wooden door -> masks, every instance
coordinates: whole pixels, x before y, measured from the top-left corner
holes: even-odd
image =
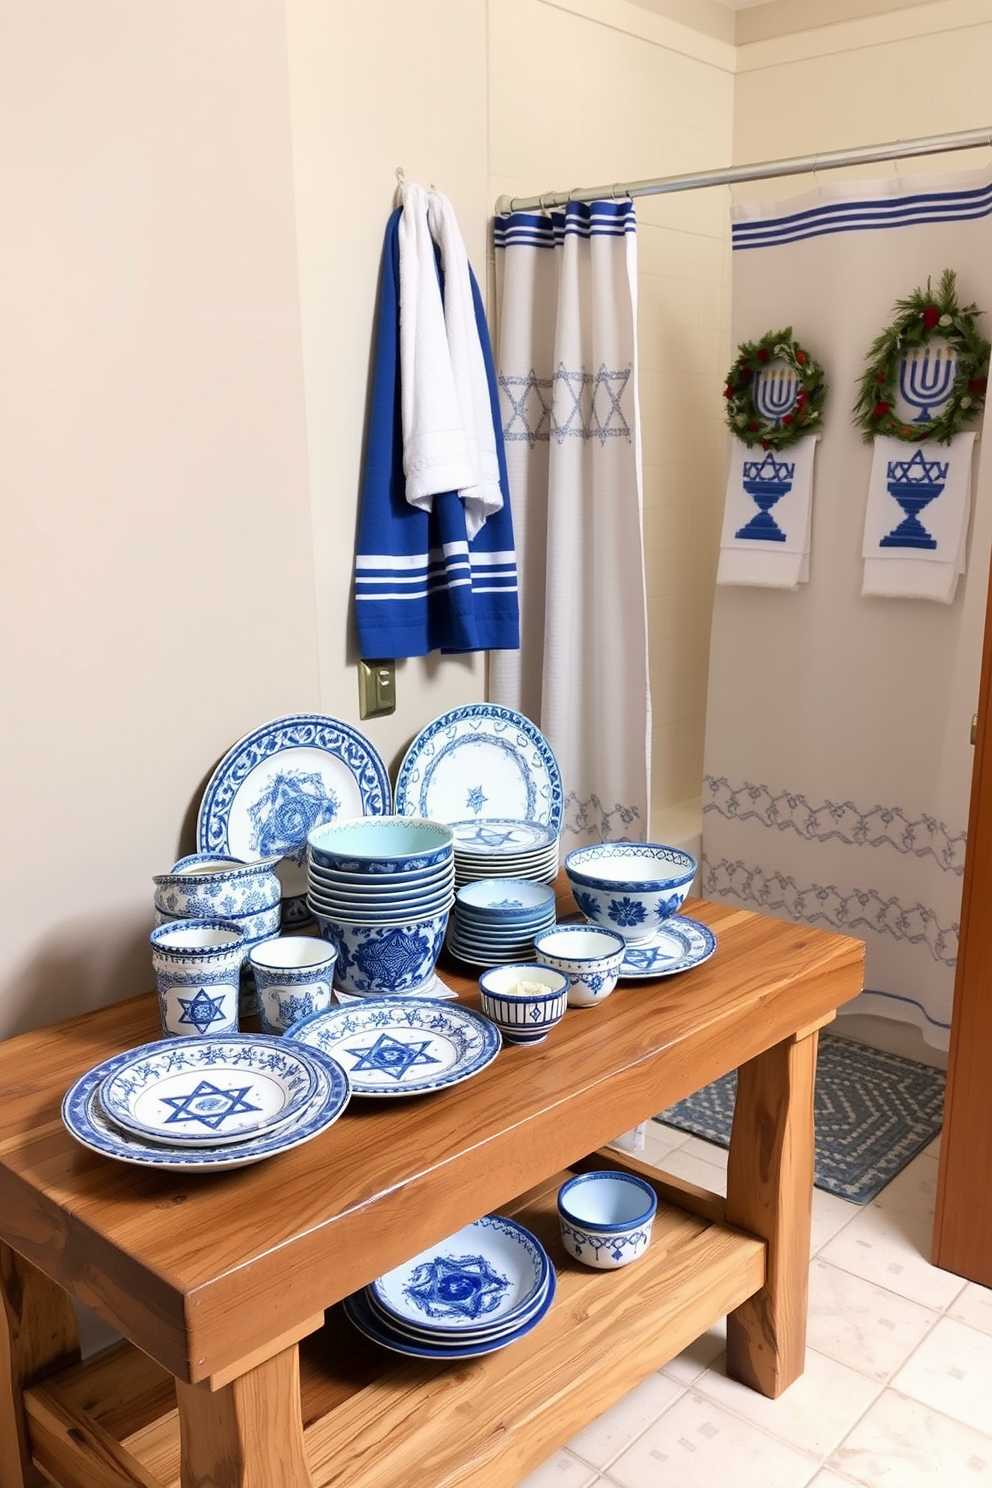
[[[989,714],[992,689],[992,592],[987,607],[963,888],[959,956],[956,975],[932,1256],[934,1264],[992,1288],[992,719]]]

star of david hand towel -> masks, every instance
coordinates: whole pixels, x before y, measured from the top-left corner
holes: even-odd
[[[487,381],[487,393],[496,430],[496,456],[503,504],[473,536],[469,533],[465,506],[454,489],[435,494],[428,511],[408,503],[403,447],[400,341],[400,208],[387,223],[383,254],[368,442],[362,488],[355,576],[355,609],[361,657],[370,658],[420,656],[436,649],[451,653],[519,647],[517,569],[494,368],[481,296],[469,269],[473,310]]]
[[[808,581],[812,509],[813,466],[817,435],[809,435],[788,448],[777,452],[750,447],[738,440],[733,441],[727,487],[717,575],[717,584],[768,587],[794,590]]]
[[[402,396],[403,458],[407,501],[428,512],[436,495],[455,489],[466,507],[466,527],[470,539],[502,504],[494,427],[479,331],[474,316],[470,266],[452,205],[446,197],[411,183],[404,187],[399,232],[400,363]]]
[[[875,438],[862,551],[864,562],[862,596],[927,599],[950,604],[955,597],[959,576],[965,572],[974,431],[957,434],[948,445],[926,441],[916,445],[884,436]]]

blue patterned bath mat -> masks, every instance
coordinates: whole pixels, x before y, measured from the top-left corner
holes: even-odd
[[[814,1094],[815,1128],[815,1186],[855,1203],[866,1204],[941,1130],[945,1080],[942,1070],[832,1034],[820,1033]],[[658,1122],[728,1147],[736,1092],[736,1072],[732,1072],[655,1117]]]

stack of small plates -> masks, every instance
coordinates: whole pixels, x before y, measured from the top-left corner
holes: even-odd
[[[452,822],[455,876],[456,887],[485,878],[508,877],[552,884],[557,876],[559,867],[559,830],[549,823],[511,818],[489,817]]]
[[[516,1222],[499,1215],[487,1215],[382,1276],[344,1301],[345,1313],[361,1333],[394,1352],[415,1357],[438,1359],[462,1359],[495,1351],[526,1335],[543,1319],[554,1298],[556,1283],[554,1268],[545,1249],[535,1236]]]
[[[555,890],[547,884],[531,880],[504,877],[477,880],[458,888],[448,930],[447,945],[452,954],[470,965],[489,967],[534,959],[534,935],[555,923]]]
[[[84,1146],[126,1162],[182,1170],[223,1170],[249,1164],[303,1143],[328,1128],[346,1108],[351,1092],[347,1076],[338,1063],[322,1054],[269,1035],[230,1035],[161,1039],[105,1060],[77,1080],[65,1095],[61,1113],[68,1129]]]

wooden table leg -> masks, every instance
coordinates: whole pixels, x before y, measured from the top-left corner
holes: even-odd
[[[41,1488],[47,1481],[32,1465],[22,1395],[24,1388],[80,1359],[77,1320],[69,1298],[64,1291],[4,1243],[0,1242],[0,1285],[4,1301],[0,1323],[0,1483],[5,1488]]]
[[[303,1440],[298,1349],[295,1344],[213,1392],[207,1383],[192,1385],[177,1381],[181,1447],[181,1488],[313,1488]]]
[[[813,1098],[818,1034],[814,1033],[784,1041],[740,1067],[728,1165],[726,1221],[764,1238],[768,1243],[766,1286],[728,1317],[727,1374],[768,1396],[777,1397],[804,1369],[814,1152]]]

